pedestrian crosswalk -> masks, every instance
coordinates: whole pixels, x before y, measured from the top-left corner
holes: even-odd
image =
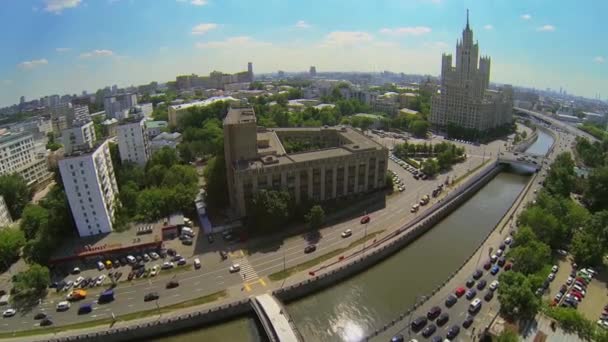
[[[240,264],[240,272],[239,272],[243,278],[244,281],[249,282],[259,279],[259,277],[257,273],[246,257],[242,256],[242,257],[236,259],[234,262]]]

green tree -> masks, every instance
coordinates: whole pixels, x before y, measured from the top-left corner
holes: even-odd
[[[584,195],[585,196],[585,200],[589,203],[591,210],[596,211],[601,210],[608,209],[608,166],[603,166],[592,170],[588,180],[588,186]]]
[[[0,195],[3,196],[5,202],[8,208],[11,217],[15,220],[21,217],[22,212],[27,203],[31,201],[33,193],[21,175],[14,173],[15,174],[4,175],[0,176]]]
[[[546,187],[551,194],[558,195],[564,197],[568,197],[575,187],[576,177],[574,171],[574,163],[569,152],[563,152],[557,156],[551,166],[546,179]]]
[[[225,161],[223,154],[221,154],[210,159],[205,168],[203,173],[205,180],[204,188],[206,193],[206,204],[212,208],[224,208],[229,202],[226,170]]]
[[[549,245],[554,249],[556,249],[562,246],[566,235],[557,218],[536,204],[535,206],[530,207],[521,213],[519,220],[521,224],[531,227],[538,239]]]
[[[38,205],[33,204],[29,204],[25,207],[20,223],[20,227],[24,234],[25,238],[29,240],[34,238],[41,229],[43,227],[48,226],[49,215],[48,210]]]
[[[512,247],[513,248],[519,246],[527,245],[528,244],[534,241],[537,241],[538,239],[536,235],[532,229],[528,226],[524,225],[520,225],[519,229],[517,231],[514,236]]]
[[[138,220],[150,222],[160,219],[170,213],[172,205],[169,201],[171,195],[170,190],[158,188],[151,188],[140,191],[136,201]]]
[[[0,229],[0,268],[3,272],[7,270],[13,262],[15,262],[19,257],[21,249],[25,244],[25,238],[23,232],[18,229],[5,227],[5,228]]]
[[[605,251],[605,247],[598,238],[589,232],[578,230],[574,234],[571,244],[571,248],[570,251],[576,263],[580,265],[591,266],[596,266],[601,265]]]
[[[385,177],[385,187],[390,191],[392,191],[394,188],[394,184],[393,177],[389,174],[387,173]]]
[[[541,270],[544,265],[550,260],[551,252],[549,246],[537,240],[533,240],[524,245],[518,245],[510,250],[509,255],[514,261],[514,268],[518,271],[525,274],[531,274]]]
[[[520,340],[518,334],[515,332],[509,329],[504,329],[501,334],[497,337],[496,341],[499,342],[517,342]]]
[[[163,147],[152,155],[147,164],[146,167],[148,169],[157,165],[161,165],[168,169],[172,166],[178,163],[178,158],[177,154],[175,150],[169,147]]]
[[[15,275],[13,283],[15,294],[19,296],[38,295],[42,294],[46,289],[50,281],[50,273],[47,267],[36,264],[32,264],[28,269]]]
[[[325,218],[325,213],[323,209],[320,205],[314,205],[310,210],[308,214],[306,214],[305,218],[308,223],[311,230],[315,230],[320,228],[324,222]]]
[[[198,176],[195,168],[189,165],[172,165],[169,169],[165,174],[162,182],[162,186],[167,187],[174,187],[177,185],[185,185],[189,187],[198,188]]]
[[[293,212],[293,206],[291,197],[289,193],[285,191],[265,190],[261,190],[255,193],[249,204],[248,217],[250,226],[260,233],[267,233],[275,231],[283,225],[287,223]]]
[[[423,173],[431,177],[435,176],[439,171],[439,165],[437,161],[433,159],[430,158],[425,160],[422,164],[422,168],[421,169]]]
[[[426,138],[427,132],[429,128],[429,124],[427,121],[421,120],[416,120],[412,122],[411,121],[409,128],[411,133],[415,136],[421,138]]]
[[[52,151],[55,151],[62,147],[62,144],[57,141],[56,140],[55,134],[53,132],[49,132],[48,134],[47,132],[47,141],[46,148]]]
[[[533,318],[541,307],[540,299],[533,293],[530,282],[524,274],[517,272],[511,271],[502,273],[499,277],[500,285],[498,289],[498,299],[501,306],[500,311],[508,317],[522,319]]]

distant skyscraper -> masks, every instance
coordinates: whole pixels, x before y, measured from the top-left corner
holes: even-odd
[[[489,90],[490,76],[490,57],[479,57],[479,48],[477,43],[473,41],[473,33],[469,25],[468,10],[466,26],[462,33],[462,40],[457,42],[455,67],[452,63],[452,54],[444,54],[442,58],[440,91],[435,93],[432,99],[430,122],[437,130],[444,130],[451,125],[483,131],[512,122],[513,91],[511,86],[506,86],[500,91]]]
[[[311,66],[309,70],[309,74],[311,77],[315,77],[316,75],[316,68],[315,66]]]
[[[119,116],[122,114],[116,114],[128,109],[137,105],[137,95],[130,93],[125,93],[120,95],[106,96],[104,99],[104,109],[108,118],[114,118]]]
[[[60,96],[58,95],[51,95],[49,98],[49,106],[53,107],[58,105],[60,102]]]
[[[249,81],[252,82],[253,82],[254,77],[253,70],[253,66],[252,62],[248,62],[248,71]]]
[[[20,104],[24,104],[25,102],[25,96],[21,96],[20,99]]]
[[[116,94],[118,92],[118,88],[117,85],[113,85],[111,89],[111,93],[114,94]]]

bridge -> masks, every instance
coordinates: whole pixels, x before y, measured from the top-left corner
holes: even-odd
[[[298,332],[287,313],[278,299],[269,294],[263,294],[258,296],[250,298],[250,302],[268,337],[271,342],[301,342],[303,341]]]
[[[526,167],[531,168],[537,171],[541,168],[544,160],[544,156],[541,156],[527,153],[517,152],[511,152],[505,151],[499,153],[498,159],[498,163],[501,164],[517,165]]]
[[[599,140],[588,133],[579,129],[575,126],[568,124],[553,118],[549,116],[538,112],[532,111],[517,107],[514,107],[513,109],[515,113],[526,116],[528,116],[541,121],[547,124],[569,132],[577,136],[581,136],[586,138],[592,142],[599,141]]]

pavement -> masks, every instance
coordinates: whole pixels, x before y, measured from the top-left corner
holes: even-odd
[[[38,312],[45,312],[51,315],[55,326],[95,320],[114,316],[119,319],[121,315],[144,310],[148,310],[185,301],[226,289],[229,297],[224,300],[235,300],[266,292],[283,285],[308,278],[307,272],[298,273],[286,281],[273,282],[268,279],[268,275],[302,263],[337,249],[346,247],[352,242],[370,233],[383,230],[383,236],[399,228],[423,212],[448,192],[435,199],[416,213],[410,213],[408,209],[423,196],[428,194],[448,177],[452,180],[463,175],[492,156],[496,156],[505,141],[496,141],[488,145],[477,146],[464,144],[469,157],[466,162],[455,165],[451,171],[441,175],[434,180],[416,180],[400,166],[392,161],[389,162],[389,168],[399,174],[407,190],[388,197],[384,208],[368,213],[372,221],[366,225],[359,224],[360,215],[320,230],[317,245],[317,251],[306,255],[303,251],[304,247],[310,243],[304,236],[299,235],[273,242],[260,248],[258,241],[232,245],[218,239],[211,245],[202,234],[198,234],[191,254],[181,254],[189,261],[184,272],[162,272],[156,277],[121,283],[114,289],[116,301],[106,304],[98,304],[94,301],[103,288],[90,289],[88,297],[65,312],[56,312],[55,308],[58,302],[63,300],[63,296],[51,294],[39,305],[30,310],[20,310],[15,317],[0,319],[0,333],[39,328],[32,317]],[[93,312],[86,315],[77,315],[77,310],[80,303],[93,303]],[[143,302],[143,296],[148,292],[157,292],[160,296],[159,301]],[[195,271],[191,264],[194,257],[199,257],[204,265],[201,269]],[[237,273],[229,273],[228,268],[231,263],[240,263],[241,271]],[[165,289],[166,283],[173,279],[179,280],[179,288]],[[222,261],[216,251],[230,249],[228,260]],[[353,233],[351,237],[344,239],[339,236],[345,229],[351,229]],[[123,278],[128,274],[123,271]],[[185,310],[177,310],[176,314]]]
[[[425,302],[409,315],[401,319],[397,319],[397,323],[371,340],[378,341],[387,341],[396,334],[403,334],[406,340],[414,338],[423,339],[420,332],[414,332],[410,330],[410,321],[419,316],[425,316],[429,309],[434,306],[440,306],[444,312],[449,312],[450,320],[444,326],[437,329],[436,335],[445,337],[448,329],[455,324],[461,326],[460,334],[454,341],[470,341],[478,338],[479,333],[491,325],[497,316],[499,309],[497,295],[489,302],[482,299],[482,307],[474,316],[474,324],[468,329],[462,328],[462,322],[468,315],[467,310],[470,303],[463,295],[456,304],[447,310],[444,304],[445,299],[459,287],[465,287],[466,282],[475,270],[479,269],[483,271],[483,275],[481,279],[485,279],[489,284],[503,272],[502,268],[497,275],[493,276],[482,268],[483,263],[487,260],[492,251],[496,251],[498,247],[509,235],[512,229],[516,229],[516,225],[512,218],[516,218],[525,207],[527,203],[534,201],[537,191],[542,186],[538,183],[543,180],[547,165],[543,165],[543,169],[533,176],[516,201],[484,243],[450,281],[434,295],[430,297],[421,296],[420,302]],[[549,165],[557,154],[568,150],[574,138],[561,133],[557,133],[557,138],[550,153],[545,159]],[[482,298],[487,290],[479,291],[475,297]],[[409,308],[404,308],[404,313]]]

